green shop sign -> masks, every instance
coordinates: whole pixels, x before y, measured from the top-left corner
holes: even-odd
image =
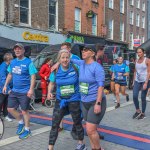
[[[81,36],[71,35],[70,38],[71,39],[75,42],[84,43],[84,37]]]

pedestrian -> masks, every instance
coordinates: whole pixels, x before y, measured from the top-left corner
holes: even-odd
[[[47,93],[48,79],[51,72],[52,60],[51,58],[46,58],[42,65],[41,66],[39,73],[39,74],[41,78],[41,82],[42,96],[42,106],[45,106],[45,102],[47,95]]]
[[[6,120],[10,122],[11,121],[13,120],[11,119],[9,114],[7,110],[8,100],[8,94],[10,93],[11,89],[11,84],[8,85],[6,93],[4,95],[2,91],[7,77],[8,73],[7,69],[10,63],[10,62],[13,58],[12,54],[10,53],[5,53],[3,58],[4,62],[0,65],[0,111],[1,113],[3,108],[3,115],[5,119]]]
[[[134,87],[132,86],[133,84],[134,73],[135,67],[135,62],[134,58],[131,58],[130,60],[129,67],[130,71],[129,76],[129,89],[132,89]]]
[[[115,91],[117,102],[117,106],[116,104],[115,109],[119,108],[120,106],[120,99],[119,92],[121,88],[121,91],[122,95],[126,96],[126,101],[129,101],[129,96],[126,92],[127,81],[126,77],[129,76],[129,67],[125,64],[123,62],[123,57],[118,57],[118,62],[115,66],[114,64],[113,70],[113,74],[112,79],[114,79],[115,83]]]
[[[117,59],[114,59],[113,61],[113,65],[111,66],[109,70],[111,75],[111,78],[110,87],[114,97],[113,99],[116,104],[117,102],[115,94],[115,82],[113,76],[114,65],[117,64]]]
[[[30,136],[31,132],[29,126],[30,121],[29,112],[30,98],[32,98],[34,92],[35,80],[36,79],[35,75],[37,72],[37,71],[30,59],[24,56],[25,51],[24,47],[21,43],[17,43],[14,47],[14,51],[16,56],[16,58],[12,60],[7,70],[8,70],[9,73],[6,80],[3,90],[3,94],[5,94],[7,90],[7,87],[12,78],[13,86],[11,93],[9,94],[8,101],[8,111],[18,122],[18,127],[16,133],[19,137],[20,139],[24,139]],[[19,112],[15,109],[17,109],[19,105],[20,105],[23,117],[24,118],[21,117]]]
[[[83,143],[84,135],[84,130],[82,126],[81,112],[80,105],[80,101],[79,84],[77,68],[71,63],[70,62],[70,52],[67,51],[69,50],[64,49],[59,51],[58,57],[58,61],[60,65],[56,71],[51,73],[49,78],[50,82],[48,88],[48,92],[47,99],[53,99],[53,95],[52,92],[54,88],[55,82],[56,84],[56,100],[54,109],[53,114],[52,127],[50,132],[49,141],[49,150],[53,150],[54,149],[54,145],[56,141],[58,135],[58,131],[60,123],[65,114],[68,113],[68,109],[72,117],[74,125],[76,129],[76,133],[78,136],[79,141],[76,150],[86,150],[85,144]]]
[[[81,97],[81,105],[83,117],[86,123],[86,128],[87,134],[89,138],[92,150],[103,150],[101,146],[100,145],[99,135],[97,131],[97,127],[102,119],[105,113],[106,107],[106,98],[103,91],[104,87],[105,77],[104,69],[103,68],[100,64],[95,61],[96,51],[95,47],[94,46],[86,45],[85,46],[82,51],[82,56],[83,60],[79,60],[71,59],[72,62],[80,67],[79,74],[80,89]]]
[[[96,46],[97,53],[96,54],[96,60],[99,64],[103,65],[103,61],[104,51],[104,47],[105,49],[104,45],[103,45],[99,43],[97,43]]]
[[[133,119],[137,118],[138,119],[143,119],[145,118],[146,102],[146,95],[149,87],[150,81],[149,82],[150,74],[149,76],[150,70],[150,60],[148,58],[144,57],[145,50],[142,48],[138,48],[137,50],[137,54],[139,58],[136,60],[134,76],[133,85],[134,85],[133,88],[133,99],[136,110],[135,114],[133,115]],[[139,92],[141,89],[141,100],[142,108],[141,110],[139,106],[139,102],[138,98]]]

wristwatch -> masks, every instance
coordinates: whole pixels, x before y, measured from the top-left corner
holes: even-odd
[[[96,105],[101,105],[101,102],[96,102]]]

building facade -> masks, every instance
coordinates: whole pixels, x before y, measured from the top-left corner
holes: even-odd
[[[128,10],[127,23],[127,40],[129,44],[129,48],[132,49],[134,49],[136,43],[133,43],[138,40],[140,41],[139,45],[140,44],[144,43],[147,39],[147,0],[128,0],[128,7],[126,8],[128,8],[127,12]]]
[[[150,0],[147,0],[147,39],[150,39]]]

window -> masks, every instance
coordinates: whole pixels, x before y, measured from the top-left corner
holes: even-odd
[[[124,0],[120,0],[120,13],[124,13]]]
[[[114,21],[112,20],[109,21],[108,30],[108,38],[113,39],[113,25]]]
[[[141,38],[141,42],[144,43],[145,41],[145,39],[143,35]]]
[[[132,10],[130,13],[130,24],[132,24],[133,26],[134,20],[134,14]]]
[[[142,16],[142,20],[141,24],[142,28],[145,28],[145,18],[146,17]]]
[[[57,26],[58,23],[57,18],[58,14],[57,16],[57,10],[56,12],[57,8],[57,2],[53,0],[49,0],[49,29],[51,30],[55,30],[59,27],[57,27],[58,25]]]
[[[137,34],[136,37],[136,39],[139,39],[139,34]]]
[[[97,35],[97,15],[95,13],[92,19],[92,35]]]
[[[109,0],[109,8],[113,9],[114,7],[114,0]]]
[[[98,0],[92,0],[92,2],[98,3]]]
[[[20,23],[27,24],[31,25],[31,7],[30,9],[31,5],[31,0],[20,0]]]
[[[129,46],[132,50],[133,48],[133,33],[130,33],[129,38]]]
[[[140,0],[136,0],[136,8],[140,8]]]
[[[145,11],[145,2],[143,2],[142,5],[142,11]]]
[[[136,16],[136,26],[138,26],[139,28],[140,17],[138,13]]]
[[[79,8],[75,8],[75,32],[81,32],[81,10]]]
[[[120,41],[124,41],[124,23],[122,21],[120,24]]]
[[[129,3],[129,4],[133,6],[134,4],[134,0],[130,0]]]

